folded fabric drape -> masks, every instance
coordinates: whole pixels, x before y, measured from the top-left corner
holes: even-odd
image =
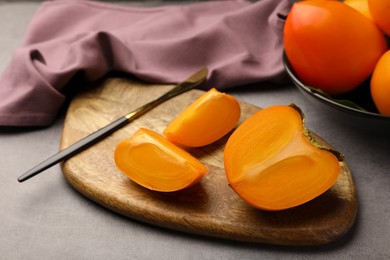
[[[89,1],[60,0],[43,2],[28,27],[22,46],[16,49],[9,64],[0,78],[0,126],[44,126],[52,123],[65,100],[64,86],[80,89],[80,85],[68,86],[72,78],[81,74],[86,81],[95,81],[111,71],[119,71],[132,74],[140,79],[153,83],[176,83],[200,68],[206,66],[210,69],[210,75],[203,88],[213,87],[223,89],[256,82],[275,80],[283,74],[282,56],[283,50],[282,32],[284,21],[279,14],[287,15],[290,7],[289,1],[260,0],[254,3],[242,0],[226,1],[215,1],[157,7],[133,7]]]

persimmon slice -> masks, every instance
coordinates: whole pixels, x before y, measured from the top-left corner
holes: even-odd
[[[207,167],[190,154],[170,142],[161,135],[151,130],[144,128],[140,128],[129,138],[124,140],[117,145],[114,155],[115,163],[122,173],[138,184],[149,189],[164,192],[168,192],[177,191],[188,187],[198,182],[207,173]]]
[[[240,106],[236,99],[233,96],[220,92],[214,88],[212,88],[189,106],[174,119],[167,127],[163,133],[170,141],[176,144],[188,147],[198,147],[210,144],[221,138],[234,128],[240,117]]]
[[[328,190],[336,181],[340,171],[340,165],[338,157],[329,149],[321,146],[313,140],[308,131],[304,126],[302,114],[293,106],[273,106],[268,108],[261,110],[243,122],[230,137],[226,145],[224,153],[224,161],[227,178],[234,191],[245,201],[256,208],[267,210],[282,210],[300,205],[313,199]]]

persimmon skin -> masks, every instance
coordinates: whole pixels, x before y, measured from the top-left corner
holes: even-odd
[[[384,54],[378,62],[374,70],[370,83],[370,89],[372,98],[379,112],[383,115],[390,116],[390,50]]]
[[[284,46],[286,54],[291,65],[298,77],[304,84],[321,89],[330,95],[335,96],[346,93],[354,89],[370,76],[378,60],[387,49],[387,44],[384,35],[375,23],[344,3],[337,1],[303,1],[295,3],[292,7],[285,23],[284,32]]]
[[[212,143],[223,137],[235,127],[240,117],[241,111],[239,103],[233,96],[220,92],[214,88],[212,88],[196,100],[176,117],[166,128],[163,132],[167,139],[176,144],[188,147],[201,147]]]
[[[346,0],[342,2],[354,9],[368,18],[373,21],[373,18],[370,12],[368,4],[368,0]]]
[[[224,161],[226,176],[231,187],[242,199],[255,208],[272,211],[288,209],[305,203],[320,195],[330,188],[337,180],[340,170],[340,164],[335,155],[328,151],[315,147],[306,136],[300,113],[290,106],[272,106],[256,113],[241,124],[230,137],[226,145],[224,153]]]
[[[388,35],[390,36],[390,15],[389,17],[390,11],[390,1],[386,0],[368,0],[368,4],[369,10],[373,19],[378,26]]]
[[[163,192],[171,192],[181,190],[195,184],[201,180],[208,171],[207,167],[190,154],[170,142],[161,135],[151,130],[145,128],[141,128],[133,134],[130,138],[124,140],[117,145],[114,155],[115,163],[119,170],[126,176],[140,185],[148,189]]]

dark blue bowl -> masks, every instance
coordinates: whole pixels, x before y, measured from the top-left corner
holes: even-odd
[[[378,113],[371,98],[369,90],[369,81],[365,82],[355,90],[343,96],[337,97],[337,100],[319,93],[301,82],[294,72],[287,59],[286,55],[283,56],[283,61],[286,72],[294,84],[306,98],[310,100],[311,102],[330,116],[343,123],[366,130],[374,132],[386,132],[390,133],[390,116],[385,116]],[[348,100],[365,109],[363,110],[339,102],[339,100]]]

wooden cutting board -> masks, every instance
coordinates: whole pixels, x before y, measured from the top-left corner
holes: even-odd
[[[168,123],[187,106],[204,92],[198,90],[193,90],[164,103],[98,143],[61,164],[66,181],[84,196],[113,211],[137,220],[168,228],[185,232],[233,240],[282,245],[318,245],[330,243],[346,234],[353,224],[357,213],[357,199],[355,185],[348,166],[344,163],[338,180],[334,186],[324,194],[301,206],[284,211],[270,212],[254,209],[239,198],[228,185],[223,168],[223,149],[228,137],[206,147],[193,149],[189,151],[209,167],[208,175],[198,184],[182,191],[170,193],[162,193],[151,191],[139,186],[123,175],[115,166],[113,156],[115,147],[120,141],[129,137],[140,127],[145,127],[161,133]],[[131,79],[109,78],[99,86],[78,94],[71,102],[65,119],[60,149],[64,148],[123,115],[166,92],[171,86],[145,84]],[[252,105],[241,103],[243,120],[260,109]]]

